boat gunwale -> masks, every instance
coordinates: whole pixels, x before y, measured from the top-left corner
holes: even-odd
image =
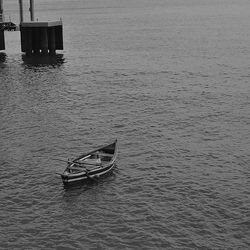
[[[77,162],[77,161],[83,158],[96,152],[105,148],[107,148],[107,147],[112,145],[115,144],[113,157],[115,155],[117,148],[117,138],[115,141],[109,144],[102,146],[99,147],[94,150],[91,151],[87,153],[85,153],[75,158],[72,162],[78,163]]]

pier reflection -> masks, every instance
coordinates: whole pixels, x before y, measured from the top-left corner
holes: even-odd
[[[56,67],[61,66],[64,62],[65,61],[64,56],[63,54],[57,54],[49,55],[51,54],[45,55],[24,55],[26,54],[22,55],[22,59],[24,63],[24,65],[31,66],[39,67],[44,66],[52,66]]]
[[[6,57],[7,58],[6,54],[2,52],[0,52],[0,64],[3,63],[7,62],[6,61]]]

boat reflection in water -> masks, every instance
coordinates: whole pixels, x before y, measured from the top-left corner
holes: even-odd
[[[56,67],[61,66],[64,62],[65,61],[64,56],[63,54],[54,54],[52,55],[48,54],[44,55],[40,54],[28,55],[24,54],[23,56],[22,54],[22,59],[25,65],[32,66],[39,66],[37,67],[44,66],[51,66],[49,65]]]

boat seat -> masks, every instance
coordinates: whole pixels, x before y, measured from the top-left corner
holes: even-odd
[[[86,168],[82,167],[78,166],[80,167],[68,167],[69,170],[73,170],[84,171],[85,170],[86,172]]]
[[[106,156],[113,157],[113,154],[106,153],[102,152],[98,152],[98,155],[101,156]]]

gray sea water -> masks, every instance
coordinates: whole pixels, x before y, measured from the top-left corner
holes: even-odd
[[[5,32],[6,50],[0,53],[0,249],[250,249],[250,243],[250,89],[250,2],[246,0],[101,0],[52,0],[35,0],[35,16],[40,20],[64,20],[64,51],[58,51],[57,57],[30,59],[20,52],[20,32]],[[114,173],[94,183],[81,185],[71,189],[64,189],[59,175],[67,165],[55,159],[66,160],[111,141],[117,137],[119,145],[119,156]],[[19,23],[17,0],[4,1],[5,17],[11,16],[12,21]],[[28,20],[28,4],[24,0],[26,20]]]

